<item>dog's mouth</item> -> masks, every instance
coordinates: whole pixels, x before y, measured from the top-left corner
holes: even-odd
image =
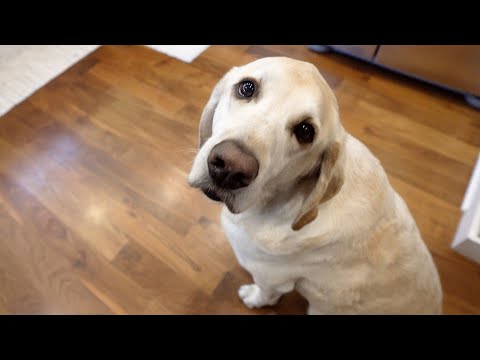
[[[201,190],[204,194],[206,196],[210,199],[217,202],[223,202],[227,207],[231,213],[236,214],[240,213],[236,210],[235,202],[236,204],[235,198],[235,194],[228,190],[219,188],[211,182],[207,181],[189,181],[189,185],[194,188]]]
[[[234,195],[231,193],[224,190],[218,189],[214,189],[211,187],[200,187],[200,190],[210,199],[214,201],[221,202],[223,202],[227,207],[231,213],[236,214],[238,213],[234,205]]]
[[[202,189],[203,192],[206,196],[212,200],[220,202],[222,201],[222,198],[214,191],[210,189]]]

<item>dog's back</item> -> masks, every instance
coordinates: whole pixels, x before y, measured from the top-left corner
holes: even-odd
[[[316,250],[325,259],[324,250],[330,252],[329,261],[299,283],[298,288],[310,302],[310,313],[393,314],[441,314],[442,302],[442,291],[439,277],[431,256],[404,201],[391,186],[379,161],[361,142],[349,135],[346,144],[346,172],[344,184],[340,192],[313,224],[323,234],[324,225],[319,225],[324,221],[332,221],[339,231],[334,244],[325,249],[320,248]]]

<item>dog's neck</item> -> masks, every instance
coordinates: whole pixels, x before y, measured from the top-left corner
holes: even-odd
[[[326,245],[336,241],[336,237],[332,236],[328,233],[323,234],[325,228],[316,226],[306,226],[300,231],[296,231],[292,229],[292,224],[302,205],[307,192],[308,184],[297,184],[296,187],[283,192],[274,197],[275,201],[270,201],[265,204],[257,204],[239,214],[231,214],[225,205],[222,212],[222,222],[223,226],[231,227],[232,225],[241,229],[246,232],[255,244],[266,253],[273,255],[292,255],[308,248],[313,245],[316,247]],[[324,237],[325,241],[319,240],[319,237]]]
[[[253,221],[255,222],[259,221],[263,222],[266,226],[282,224],[291,224],[294,220],[300,209],[304,200],[308,195],[315,185],[316,181],[313,177],[304,177],[301,181],[287,185],[278,186],[276,189],[272,189],[265,196],[263,201],[260,201],[243,212],[235,215],[229,212],[227,208],[224,209],[228,217],[238,223],[245,223]]]

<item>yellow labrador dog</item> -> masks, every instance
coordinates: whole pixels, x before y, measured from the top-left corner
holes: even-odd
[[[442,291],[439,277],[431,256],[404,201],[391,186],[379,161],[361,142],[347,133],[340,122],[337,101],[330,87],[312,64],[283,57],[273,57],[258,60],[241,67],[232,68],[217,84],[202,114],[199,127],[199,148],[188,179],[191,186],[201,189],[208,197],[225,204],[221,217],[222,226],[240,264],[252,274],[255,283],[241,286],[238,294],[248,308],[275,304],[284,293],[297,289],[309,302],[308,314],[439,314],[442,307]]]

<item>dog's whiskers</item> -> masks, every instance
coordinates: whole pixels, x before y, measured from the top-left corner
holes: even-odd
[[[186,147],[184,148],[177,148],[176,150],[179,152],[191,152],[195,153],[198,152],[198,148],[192,147]]]

